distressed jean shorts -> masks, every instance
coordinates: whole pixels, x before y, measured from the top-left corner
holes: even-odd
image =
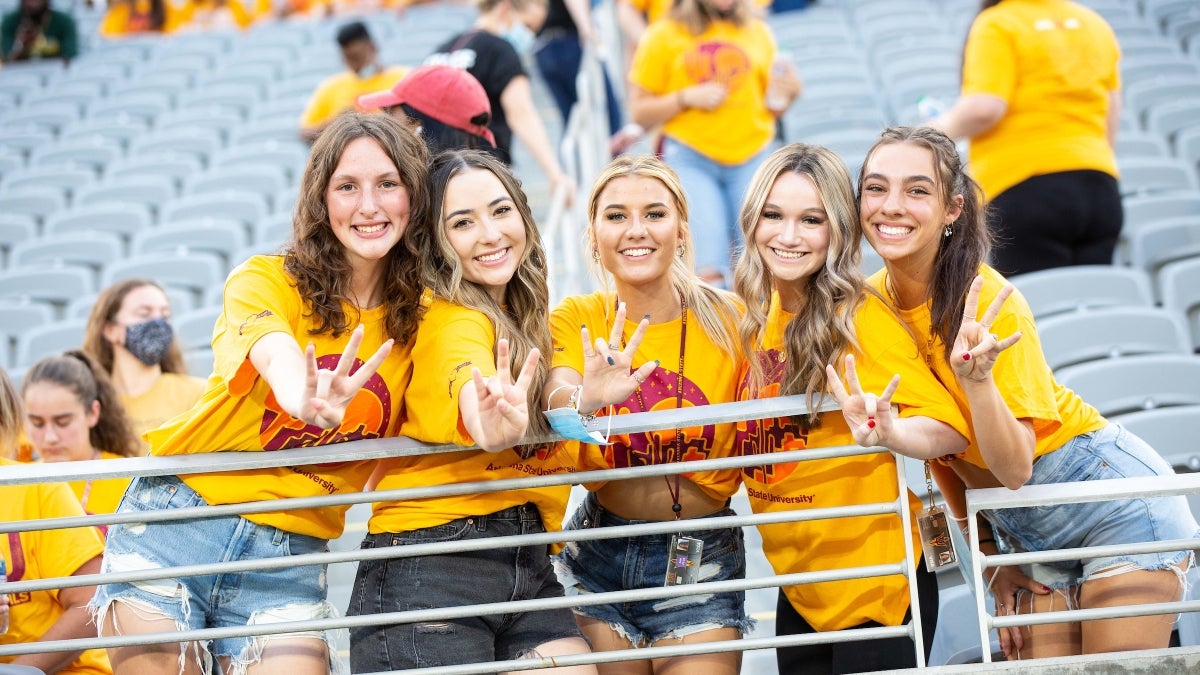
[[[1090,546],[1140,543],[1200,537],[1200,530],[1184,495],[1166,497],[1130,499],[994,510],[986,513],[1009,551],[1041,551]],[[1082,481],[1170,475],[1174,473],[1172,467],[1144,441],[1119,425],[1111,423],[1102,429],[1077,436],[1060,448],[1036,459],[1028,485],[1044,485]],[[1184,572],[1194,557],[1187,551],[1109,556],[1082,560],[1047,563],[1024,567],[1023,571],[1036,581],[1056,589],[1077,585],[1100,572],[1169,569],[1187,560]]]
[[[552,571],[547,545],[495,548],[465,552],[360,561],[347,615],[358,616],[511,601],[564,597],[563,589]],[[532,655],[539,646],[555,640],[582,636],[569,608],[531,612],[476,615],[463,618],[400,624],[356,627],[351,630],[351,671],[358,673],[510,660]],[[411,531],[368,535],[362,543],[362,550],[407,545],[483,540],[495,537],[546,532],[538,507],[530,502],[485,515],[460,518],[441,525]]]
[[[297,565],[277,569],[99,585],[89,607],[100,622],[115,600],[124,604],[140,616],[164,615],[174,621],[180,630],[231,627],[326,618],[335,614],[326,599],[326,565]],[[104,574],[190,565],[258,560],[327,551],[327,540],[291,533],[234,515],[163,522],[116,524],[109,528],[102,568]],[[176,476],[136,477],[125,493],[117,512],[123,514],[205,506],[205,501]],[[232,657],[235,672],[258,660],[267,638],[294,637],[325,638],[320,632],[268,636],[221,638],[211,641],[210,652],[214,657]]]
[[[634,645],[649,645],[666,638],[680,639],[699,632],[728,627],[736,628],[744,635],[752,629],[754,623],[746,615],[744,605],[745,593],[739,592],[707,593],[665,599],[582,606],[575,609],[576,613],[605,622]],[[555,568],[569,595],[664,587],[672,534],[570,542],[555,559]],[[739,527],[688,532],[687,535],[704,541],[698,582],[710,582],[743,579],[745,575],[745,554],[743,534]],[[584,502],[574,513],[567,529],[576,530],[654,522],[620,518],[602,507],[594,493],[589,492]],[[727,508],[703,517],[732,516],[734,512]]]

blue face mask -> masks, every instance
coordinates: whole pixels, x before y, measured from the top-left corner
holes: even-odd
[[[528,53],[533,47],[536,41],[536,35],[523,21],[514,21],[507,31],[503,34],[503,38],[510,43],[517,53],[522,55]]]
[[[601,445],[609,445],[606,435],[596,431],[589,431],[584,424],[581,417],[574,408],[564,407],[545,411],[544,413],[554,431],[566,438],[583,442]],[[611,416],[607,416],[609,423],[609,429],[611,429]]]

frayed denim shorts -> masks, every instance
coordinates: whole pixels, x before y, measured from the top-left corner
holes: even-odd
[[[347,615],[358,616],[488,603],[561,597],[565,594],[552,570],[547,545],[494,548],[465,552],[361,561]],[[582,635],[568,608],[541,611],[483,615],[403,624],[354,627],[351,631],[351,672],[374,672],[517,659],[533,655],[541,644]],[[532,502],[484,515],[460,518],[441,525],[403,532],[368,535],[363,542],[362,549],[419,544],[480,540],[497,537],[546,532],[538,508]]]
[[[1132,499],[995,510],[985,514],[995,526],[1006,551],[1041,551],[1092,546],[1140,543],[1200,537],[1199,528],[1184,495],[1165,497]],[[1102,429],[1077,436],[1060,448],[1036,459],[1028,485],[1044,485],[1082,481],[1170,475],[1174,473],[1172,467],[1144,441],[1119,425],[1111,423]],[[1056,589],[1077,585],[1090,578],[1124,571],[1169,569],[1181,565],[1184,573],[1194,560],[1190,551],[1170,552],[1124,555],[1023,566],[1023,571],[1036,581]]]
[[[337,614],[326,600],[326,565],[296,565],[277,569],[106,584],[99,586],[89,606],[99,624],[118,601],[143,618],[166,617],[180,630],[231,627],[327,618]],[[236,516],[113,525],[109,528],[101,573],[144,571],[178,566],[259,560],[327,551],[327,541],[266,526]],[[206,506],[205,500],[176,476],[136,477],[127,490],[116,513],[124,514]],[[328,641],[322,632],[264,636],[222,638],[211,641],[209,652],[213,657],[231,657],[233,673],[242,672],[259,659],[268,639],[311,637]],[[208,656],[197,646],[196,658],[207,673]],[[181,645],[181,666],[187,656]]]
[[[655,600],[584,606],[574,610],[579,614],[605,622],[634,645],[650,645],[664,638],[680,638],[708,630],[733,627],[744,635],[752,630],[754,622],[746,616],[744,605],[745,593],[740,592],[702,593],[697,595]],[[555,558],[555,569],[569,595],[664,587],[672,534],[662,534],[587,541],[569,542]],[[745,578],[745,551],[742,531],[738,528],[721,528],[687,533],[704,541],[698,582],[712,582]],[[576,511],[566,529],[573,530],[647,523],[652,521],[623,519],[604,509],[594,494],[589,492],[583,504]],[[730,508],[703,517],[736,515]]]

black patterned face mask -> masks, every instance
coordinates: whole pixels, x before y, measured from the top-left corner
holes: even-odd
[[[124,346],[133,356],[146,365],[151,366],[159,364],[169,350],[173,340],[173,331],[166,319],[156,319],[127,326],[126,331]]]

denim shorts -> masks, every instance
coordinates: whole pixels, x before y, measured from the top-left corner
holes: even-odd
[[[1200,537],[1200,528],[1191,512],[1185,496],[1133,499],[996,510],[987,512],[987,517],[999,529],[1006,551],[1041,551],[1090,546],[1140,543]],[[1174,474],[1172,467],[1144,441],[1117,424],[1110,424],[1104,428],[1077,436],[1060,448],[1036,459],[1028,485],[1036,485]],[[1034,580],[1056,589],[1063,589],[1080,583],[1102,572],[1167,569],[1187,560],[1184,571],[1192,564],[1193,556],[1189,551],[1107,556],[1107,557],[1039,564],[1022,570]]]
[[[337,615],[326,599],[326,565],[308,565],[256,571],[99,585],[89,608],[100,623],[115,600],[147,619],[164,614],[181,630],[242,626],[326,618]],[[101,573],[140,571],[178,566],[268,559],[327,551],[327,541],[257,524],[236,515],[164,522],[117,524],[109,528]],[[122,514],[206,506],[204,499],[175,476],[134,478],[116,512]],[[328,641],[322,632],[213,639],[208,649],[212,656],[231,658],[235,673],[258,661],[268,640],[284,637],[312,637]],[[199,651],[196,657],[204,663],[208,657]],[[181,665],[185,656],[181,646]]]
[[[440,555],[370,560],[360,562],[347,614],[355,616],[564,596],[563,589],[553,573],[546,545],[499,548]],[[561,638],[582,637],[569,608],[532,612],[499,614],[405,624],[356,627],[351,630],[351,672],[369,672],[509,660],[531,655],[541,645]],[[361,546],[365,549],[428,543],[478,540],[511,535],[541,533],[545,531],[538,508],[531,502],[486,515],[462,518],[437,526],[404,532],[368,535]]]
[[[728,627],[737,628],[743,635],[752,630],[754,622],[747,617],[744,607],[745,593],[740,591],[702,594],[667,599],[584,606],[574,610],[579,614],[606,622],[611,628],[635,645],[649,645],[666,638],[681,638],[704,631]],[[671,534],[569,542],[555,559],[555,568],[569,595],[664,587]],[[742,531],[738,527],[688,532],[704,542],[698,582],[709,582],[741,579],[745,578],[745,551]],[[653,521],[623,519],[602,508],[594,493],[589,492],[584,502],[576,511],[566,529],[573,530],[645,523]],[[730,508],[703,517],[736,515]]]

